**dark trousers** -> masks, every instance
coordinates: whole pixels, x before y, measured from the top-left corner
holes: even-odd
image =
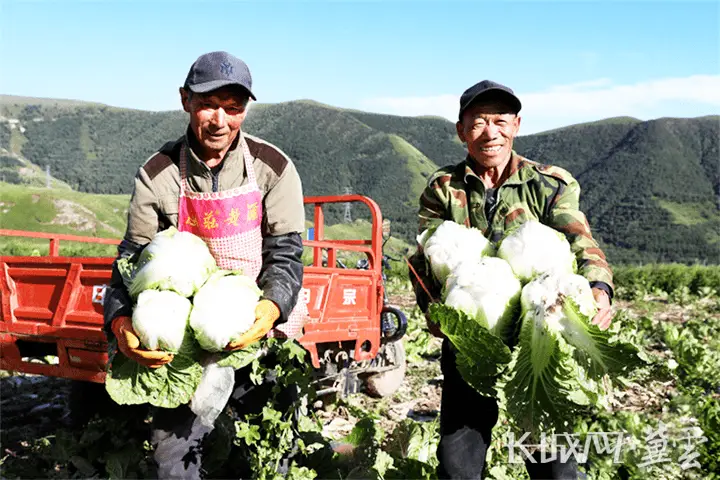
[[[197,417],[186,404],[174,409],[156,409],[153,415],[152,428],[152,442],[155,448],[155,456],[158,478],[170,478],[197,479],[203,477],[206,473],[203,467],[203,444],[213,429],[203,426]],[[259,414],[273,399],[273,388],[278,383],[272,370],[268,371],[260,384],[256,385],[250,379],[251,365],[235,371],[235,383],[233,392],[228,402],[233,420],[241,420],[248,415]],[[274,408],[282,412],[292,411],[299,401],[296,387],[282,389],[272,404]],[[242,454],[236,446],[228,454],[232,461],[233,478],[250,478],[252,473],[248,465],[239,458]],[[291,454],[281,462],[280,470],[288,468]],[[265,366],[274,365],[274,358],[262,359]]]
[[[492,430],[498,419],[499,410],[496,400],[479,394],[463,380],[456,367],[455,354],[446,339],[443,343],[441,362],[441,369],[444,376],[440,418],[440,440],[437,451],[439,463],[437,476],[442,479],[461,479],[465,480],[482,478],[487,451],[490,446]],[[563,464],[558,460],[546,463],[540,463],[538,455],[536,464],[526,460],[526,469],[533,480],[548,479],[578,479],[577,465],[574,458]]]

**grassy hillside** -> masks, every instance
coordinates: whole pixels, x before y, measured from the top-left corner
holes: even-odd
[[[665,118],[643,122],[626,117],[572,127],[519,138],[516,145],[518,151],[533,159],[562,166],[571,171],[582,186],[581,206],[586,213],[596,236],[600,239],[611,260],[629,262],[720,262],[720,151],[718,147],[720,132],[720,116],[710,116],[692,119]]]
[[[456,163],[465,157],[465,149],[457,137],[456,130],[454,124],[442,118],[432,117],[407,117],[351,111],[347,112],[370,127],[388,134],[394,134],[401,137],[417,149],[438,166],[443,166]]]
[[[98,107],[107,107],[101,103],[81,101],[68,99],[58,99],[20,96],[6,95],[0,94],[0,116],[11,118],[16,118],[26,109],[27,105],[37,105],[44,108],[69,111],[81,107],[87,107],[91,106]]]
[[[647,122],[623,116],[516,138],[516,151],[532,159],[565,167],[577,178],[583,189],[581,203],[595,234],[613,262],[720,262],[720,154],[718,147],[720,116],[689,119],[664,118]],[[393,221],[395,234],[411,243],[416,227],[417,199],[430,173],[440,166],[462,161],[466,151],[458,141],[452,121],[431,117],[401,117],[342,109],[307,100],[275,104],[253,104],[244,129],[276,144],[294,160],[300,173],[306,195],[337,194],[348,190],[368,196],[378,202],[385,216]],[[61,181],[78,191],[111,194],[130,193],[134,171],[164,142],[181,136],[187,121],[185,112],[148,112],[81,103],[0,96],[0,181],[43,186],[45,165]],[[329,221],[338,223],[344,217],[342,204],[327,209]],[[361,207],[353,207],[353,219],[369,219]],[[20,170],[34,174],[21,177]]]
[[[406,159],[410,178],[408,183],[410,192],[414,194],[421,192],[425,188],[429,176],[437,169],[437,165],[420,151],[407,141],[398,135],[390,134],[389,137],[395,151],[397,153]]]
[[[46,171],[39,166],[16,154],[4,151],[0,151],[0,182],[4,182],[12,184],[23,185],[30,187],[46,187],[48,178]],[[68,184],[55,178],[51,174],[50,179],[50,187],[54,189],[62,189],[69,190],[72,188]]]
[[[20,229],[58,233],[66,233],[111,238],[119,238],[125,230],[126,211],[129,199],[129,195],[91,195],[68,190],[23,187],[6,184],[0,184],[2,195],[2,227],[8,229]]]
[[[88,194],[65,189],[30,188],[23,186],[0,183],[0,228],[6,229],[69,234],[94,237],[115,238],[119,239],[125,231],[126,213],[129,195]],[[9,237],[0,237],[0,253],[18,255],[38,254],[45,255],[48,250],[48,241]],[[110,246],[101,246],[70,242],[61,242],[61,255],[115,255],[115,248]]]

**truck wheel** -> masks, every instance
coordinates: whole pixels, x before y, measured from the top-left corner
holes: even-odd
[[[365,378],[365,389],[367,394],[373,397],[379,398],[389,396],[396,392],[403,382],[406,370],[406,357],[404,347],[401,341],[385,343],[379,350],[378,355],[379,364],[386,367],[395,366],[392,370],[371,375]]]

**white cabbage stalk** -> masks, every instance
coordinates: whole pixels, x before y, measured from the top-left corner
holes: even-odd
[[[498,256],[508,261],[516,275],[524,284],[539,275],[549,273],[559,274],[566,273],[575,273],[576,261],[568,241],[562,233],[537,221],[528,221],[512,232],[501,241],[498,251]]]
[[[223,350],[231,341],[235,340],[252,327],[255,321],[255,308],[262,293],[253,280],[246,276],[236,272],[221,270],[211,276],[195,295],[193,301],[193,310],[190,317],[190,324],[201,347],[206,350],[217,352]]]
[[[462,311],[502,338],[509,334],[507,330],[514,322],[519,304],[521,284],[506,261],[496,257],[486,257],[475,261],[466,261],[457,266],[447,279],[444,291],[444,303]]]
[[[597,312],[597,305],[594,299],[591,288],[587,279],[579,275],[573,274],[546,274],[538,277],[523,287],[521,297],[521,301],[523,316],[531,315],[540,328],[543,323],[553,332],[573,335],[571,329],[575,328],[572,316],[577,312],[587,319],[591,319]]]
[[[176,352],[180,349],[186,330],[192,306],[191,302],[186,298],[172,291],[147,290],[138,295],[137,304],[133,309],[132,322],[133,328],[144,347],[150,350],[161,350],[171,352]]]
[[[172,227],[162,232],[158,233],[143,251],[138,262],[138,270],[129,289],[130,294],[134,299],[143,291],[148,289],[167,290],[174,291],[186,297],[191,297],[217,268],[216,263],[206,244],[203,240],[189,232],[180,232]]]
[[[464,226],[452,221],[445,221],[432,233],[427,230],[418,236],[417,240],[419,245],[423,248],[424,254],[430,265],[434,278],[443,285],[452,271],[463,262],[479,261],[482,257],[492,254],[493,248],[491,243],[485,238],[480,230]]]

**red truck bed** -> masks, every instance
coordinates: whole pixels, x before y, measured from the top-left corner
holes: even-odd
[[[0,289],[2,296],[0,323],[0,369],[98,382],[103,382],[107,358],[105,337],[102,331],[104,287],[109,283],[113,257],[59,257],[59,241],[76,241],[94,243],[117,244],[118,240],[5,230],[0,230],[0,235],[50,239],[50,252],[48,256],[0,256]],[[354,359],[358,361],[374,359],[380,346],[380,315],[383,308],[382,253],[382,218],[378,205],[369,198],[357,195],[305,197],[305,203],[314,205],[314,240],[303,241],[313,252],[313,265],[305,267],[301,300],[307,302],[310,318],[300,343],[309,351],[313,366],[320,367],[317,344],[355,341]],[[369,207],[372,218],[371,239],[325,240],[323,204],[361,202]],[[335,265],[338,251],[351,251],[366,254],[369,260],[369,270],[335,268],[322,265]],[[32,358],[46,355],[57,356],[57,364],[38,362]]]

